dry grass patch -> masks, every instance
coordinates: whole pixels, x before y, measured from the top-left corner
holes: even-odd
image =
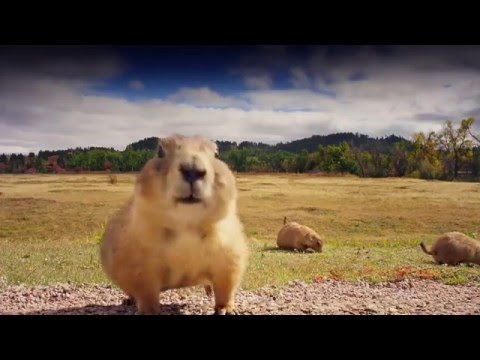
[[[465,265],[451,267],[435,265],[429,256],[422,253],[418,245],[423,240],[429,247],[439,234],[448,231],[459,231],[472,235],[480,233],[480,198],[476,195],[480,187],[478,183],[458,183],[391,178],[381,179],[363,179],[352,177],[329,177],[302,175],[253,175],[237,174],[239,191],[239,211],[248,236],[257,239],[250,242],[252,253],[243,288],[254,288],[272,283],[283,284],[290,280],[321,281],[326,278],[377,282],[382,281],[398,281],[404,278],[426,278],[453,284],[479,281],[480,267]],[[9,283],[47,284],[57,282],[106,282],[98,262],[98,244],[105,221],[132,193],[134,174],[118,174],[115,186],[101,174],[56,175],[0,175],[0,278]],[[304,254],[278,250],[275,243],[276,236],[283,223],[283,216],[309,226],[326,239],[322,253]]]

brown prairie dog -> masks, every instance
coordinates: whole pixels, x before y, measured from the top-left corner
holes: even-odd
[[[216,158],[217,150],[216,144],[202,137],[187,137],[176,135],[159,141],[158,156],[149,160],[141,171],[136,182],[133,196],[107,224],[101,247],[101,258],[104,271],[129,297],[135,300],[138,314],[154,314],[159,312],[159,294],[162,290],[201,285],[205,286],[207,291],[212,290],[215,298],[215,314],[234,313],[234,295],[240,284],[248,261],[248,248],[242,225],[237,214],[237,193],[235,177],[225,163]]]
[[[322,252],[323,240],[315,231],[308,227],[295,222],[288,222],[286,217],[283,218],[284,225],[279,232],[277,236],[277,244],[279,248],[285,249],[305,251],[311,249],[318,252]]]
[[[423,242],[420,243],[420,246],[425,253],[431,255],[436,263],[441,264],[456,265],[460,263],[474,263],[480,265],[480,242],[460,232],[448,232],[437,238],[429,251]]]

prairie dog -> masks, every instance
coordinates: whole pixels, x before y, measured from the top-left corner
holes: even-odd
[[[437,238],[429,252],[423,242],[420,243],[420,247],[425,253],[433,256],[434,261],[438,264],[456,265],[460,263],[474,263],[480,265],[480,242],[460,232],[448,232]]]
[[[277,236],[277,244],[279,248],[294,250],[295,249],[303,251],[310,249],[318,252],[322,252],[323,240],[315,231],[308,227],[295,222],[288,222],[286,216],[283,221],[284,225],[279,232]]]
[[[237,214],[237,193],[235,177],[226,164],[217,158],[218,152],[216,144],[202,137],[187,137],[176,135],[159,140],[158,155],[147,162],[137,178],[133,196],[107,223],[101,246],[101,258],[102,266],[108,277],[124,291],[136,304],[138,314],[156,314],[159,310],[159,292],[165,290],[204,284],[207,293],[213,290],[215,301],[215,314],[230,314],[234,312],[234,295],[241,282],[248,260],[248,247],[242,224]]]

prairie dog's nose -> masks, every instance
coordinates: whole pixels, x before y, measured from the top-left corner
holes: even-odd
[[[179,169],[181,173],[183,178],[186,182],[193,183],[196,181],[205,177],[206,172],[205,170],[201,170],[191,165],[187,165],[183,164],[185,165],[180,165],[180,169]]]

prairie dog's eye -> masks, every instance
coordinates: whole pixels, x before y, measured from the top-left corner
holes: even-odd
[[[157,155],[159,158],[163,158],[165,155],[165,153],[161,145],[159,145],[158,148]]]

